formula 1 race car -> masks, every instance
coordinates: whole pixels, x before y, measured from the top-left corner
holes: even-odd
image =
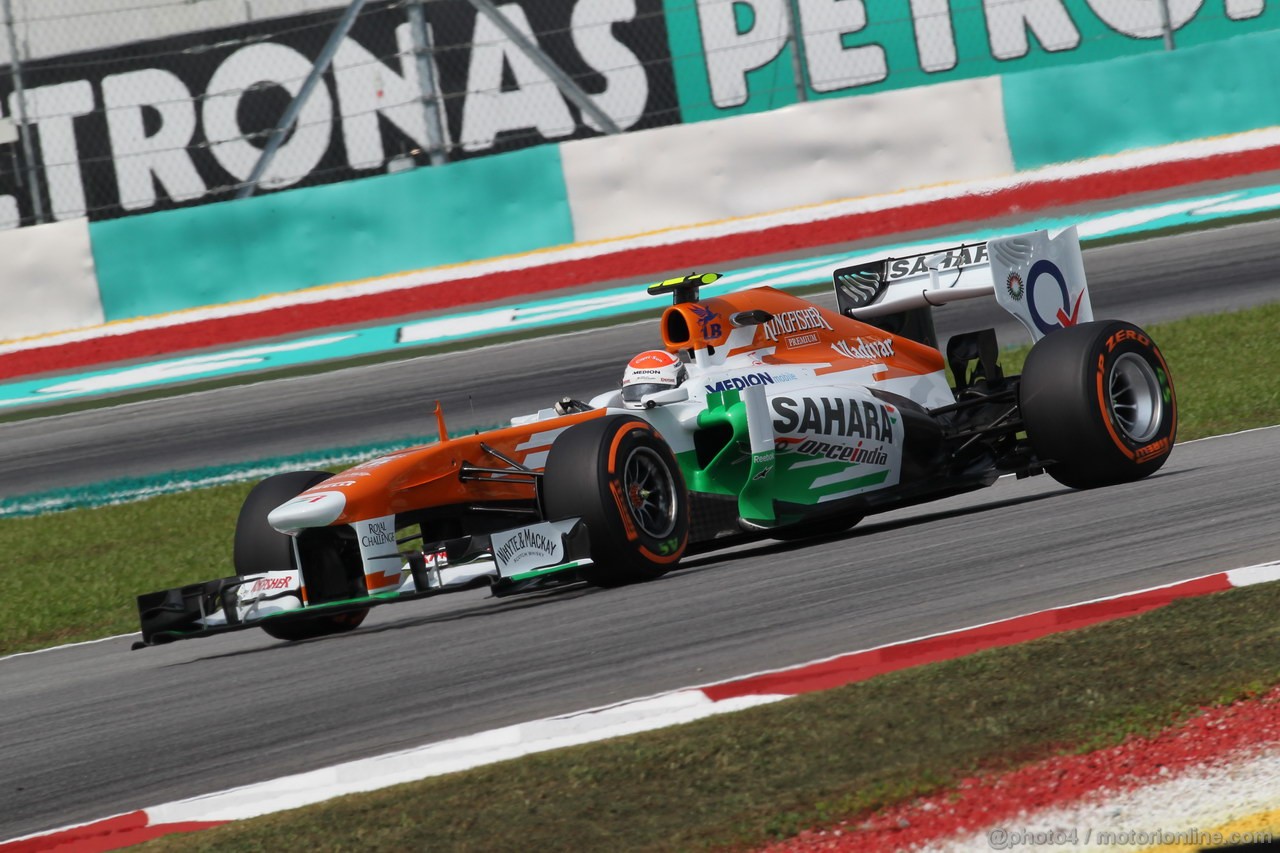
[[[660,321],[665,350],[640,354],[628,366],[623,385],[585,402],[568,400],[490,432],[451,437],[437,405],[439,442],[381,456],[337,474],[304,470],[270,477],[249,492],[235,529],[234,576],[139,596],[143,646],[259,625],[276,639],[298,640],[355,629],[372,606],[487,585],[496,596],[581,582],[607,587],[653,579],[674,568],[685,554],[751,538],[793,539],[842,533],[870,514],[988,486],[1001,476],[1047,473],[1066,486],[1088,488],[1137,480],[1159,469],[1173,448],[1178,414],[1170,372],[1160,351],[1144,330],[1124,321],[1093,321],[1078,238],[1072,228],[1053,237],[1042,231],[835,269],[836,312],[767,287],[701,299],[700,290],[720,276],[696,274],[652,285],[648,292],[673,296]],[[1021,376],[1004,375],[993,329],[958,334],[938,350],[931,310],[953,300],[988,296],[1023,323],[1034,342]]]

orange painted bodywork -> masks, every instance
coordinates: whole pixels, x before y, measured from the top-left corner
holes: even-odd
[[[818,374],[856,369],[872,364],[882,364],[885,370],[875,376],[877,380],[926,374],[944,369],[944,359],[936,349],[815,305],[798,297],[767,287],[759,288],[669,307],[663,315],[662,326],[664,345],[670,351],[725,346],[733,329],[729,319],[736,313],[760,309],[767,311],[777,320],[799,313],[811,316],[814,311],[826,324],[770,335],[771,324],[756,325],[752,343],[730,350],[729,356],[772,347],[773,353],[761,355],[764,364],[831,364],[830,368],[820,369]],[[844,354],[833,348],[843,342],[856,349],[859,337],[863,342],[891,340],[893,355],[866,358]]]
[[[876,366],[875,380],[930,374],[944,369],[942,356],[933,348],[827,310],[795,296],[766,287],[668,307],[661,318],[664,344],[669,351],[714,348],[728,356],[757,351],[760,363],[774,365],[815,364],[819,375]],[[506,468],[506,463],[482,450],[481,443],[534,470],[541,470],[555,436],[544,435],[607,414],[600,409],[472,435],[460,436],[382,456],[341,472],[304,493],[341,492],[347,500],[343,512],[331,524],[346,524],[428,507],[533,500],[534,486],[527,478],[462,480],[459,476],[464,463],[486,468]],[[733,339],[742,345],[727,353],[723,350],[735,329],[729,318],[736,313],[762,309],[774,316],[774,321],[749,327],[753,336],[748,344],[740,334]]]
[[[602,409],[471,435],[453,437],[434,444],[418,446],[373,459],[337,474],[302,494],[340,491],[346,498],[345,510],[332,524],[344,524],[425,507],[459,504],[530,500],[534,498],[534,486],[526,480],[504,482],[484,479],[464,481],[459,476],[464,463],[486,468],[508,468],[507,464],[482,449],[482,443],[521,464],[550,449],[551,439],[533,441],[536,436],[606,415]],[[534,470],[542,470],[545,462],[527,466]]]

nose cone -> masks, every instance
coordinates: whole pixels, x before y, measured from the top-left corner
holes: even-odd
[[[323,527],[332,524],[344,511],[346,504],[346,497],[343,493],[335,491],[324,491],[313,493],[306,493],[291,500],[271,511],[268,515],[268,522],[273,528],[282,533],[291,534],[307,528]]]

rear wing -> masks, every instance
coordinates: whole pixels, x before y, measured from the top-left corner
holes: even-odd
[[[836,269],[833,274],[838,307],[842,315],[866,320],[993,294],[997,302],[1025,326],[1034,341],[1060,329],[1093,319],[1077,231],[1073,226],[1052,237],[1044,230],[961,245],[902,258],[887,258]]]

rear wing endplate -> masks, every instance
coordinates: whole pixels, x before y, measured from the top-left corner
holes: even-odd
[[[1052,332],[1093,319],[1077,231],[1074,226],[1053,236],[1043,230],[971,243],[900,258],[887,258],[836,269],[832,275],[840,314],[860,319],[871,319],[925,307],[937,307],[956,300],[993,295],[998,303],[1025,326],[1034,341]]]

